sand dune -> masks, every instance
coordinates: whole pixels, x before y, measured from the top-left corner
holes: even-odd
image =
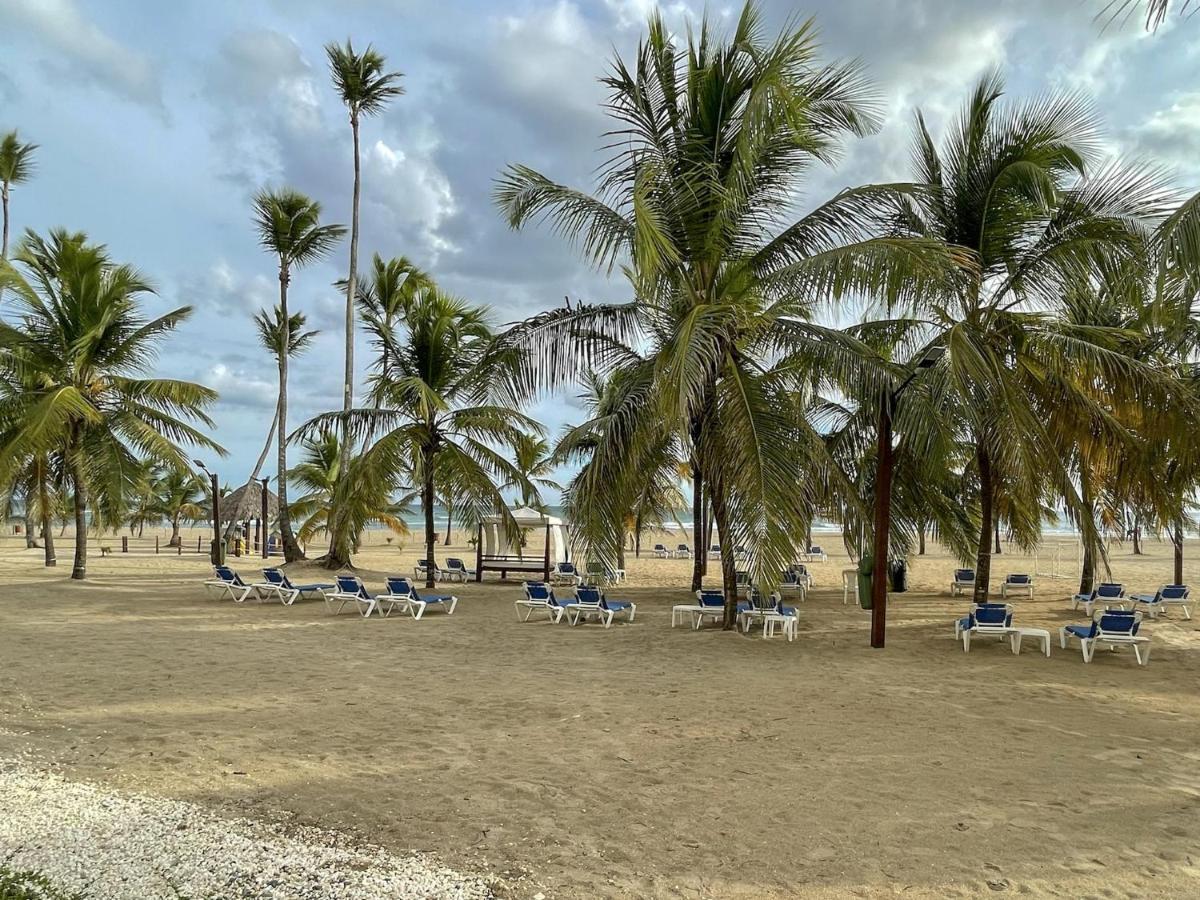
[[[946,592],[954,562],[936,547],[913,563],[911,593],[893,602],[888,650],[869,650],[866,614],[841,602],[840,571],[849,564],[834,538],[822,539],[833,558],[815,566],[816,588],[802,609],[797,642],[668,627],[670,605],[687,600],[688,562],[630,558],[628,584],[613,592],[638,602],[637,622],[604,630],[515,621],[515,583],[456,586],[461,601],[457,615],[365,621],[349,613],[329,618],[320,603],[241,605],[206,599],[200,585],[207,564],[194,552],[153,555],[153,537],[133,542],[131,554],[91,559],[88,584],[69,583],[70,540],[59,546],[60,569],[49,573],[13,537],[0,543],[0,756],[21,756],[69,777],[203,804],[221,812],[347,830],[391,849],[435,852],[457,869],[508,875],[515,896],[580,897],[968,897],[1006,891],[1037,897],[1193,897],[1200,894],[1195,838],[1200,821],[1200,624],[1175,617],[1149,624],[1155,645],[1152,664],[1138,669],[1128,653],[1099,653],[1093,665],[1055,646],[1050,659],[983,641],[967,656],[953,642],[951,621],[966,605]],[[1034,601],[1016,600],[1020,623],[1053,627],[1082,618],[1065,603],[1075,581],[1042,577]],[[1170,579],[1170,547],[1151,542],[1144,557],[1113,547],[1113,576],[1140,590]],[[418,553],[413,539],[402,549],[375,534],[358,561],[369,585],[410,568]],[[1049,570],[1051,551],[1038,562],[1005,551],[996,572]],[[1058,554],[1063,573],[1073,568],[1073,543],[1064,539]],[[1188,544],[1188,573],[1197,584],[1200,546]],[[258,560],[233,561],[250,574]]]

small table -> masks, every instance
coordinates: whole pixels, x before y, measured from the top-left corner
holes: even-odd
[[[1050,632],[1046,629],[1021,627],[1013,629],[1011,640],[1013,653],[1019,655],[1023,637],[1035,638],[1039,641],[1042,652],[1046,657],[1050,657]]]
[[[703,608],[694,604],[686,604],[682,605],[676,605],[672,607],[671,627],[674,628],[683,619],[687,617],[693,620],[696,614],[703,611]]]
[[[764,616],[764,638],[773,637],[776,625],[780,625],[784,635],[790,643],[795,640],[797,630],[798,617],[794,615],[786,615],[773,613]]]

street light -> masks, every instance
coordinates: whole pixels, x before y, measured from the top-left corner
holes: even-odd
[[[223,544],[220,525],[220,492],[218,475],[207,468],[203,461],[193,458],[193,464],[210,476],[212,501],[213,537],[211,548],[211,559],[214,566],[222,565],[224,561],[223,554]]]
[[[878,434],[877,471],[875,490],[874,529],[874,554],[871,593],[871,648],[883,648],[885,644],[887,589],[887,569],[891,512],[891,491],[894,461],[894,451],[892,445],[892,417],[899,397],[920,372],[931,368],[944,356],[945,348],[940,345],[925,350],[907,377],[894,391],[886,392],[881,397]]]

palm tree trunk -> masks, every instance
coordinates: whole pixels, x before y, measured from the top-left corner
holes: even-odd
[[[82,580],[86,579],[88,534],[87,531],[87,490],[84,477],[82,460],[80,456],[79,439],[79,431],[77,427],[67,457],[74,489],[75,549],[73,568],[71,576],[72,580]]]
[[[704,536],[705,503],[702,477],[697,464],[693,460],[692,465],[693,493],[692,513],[693,517],[693,531],[692,540],[694,552],[691,591],[701,590],[706,554],[702,550],[702,543]]]
[[[919,525],[918,538],[918,555],[926,555],[926,523],[922,520]]]
[[[0,241],[0,258],[7,260],[7,255],[9,240],[10,221],[9,218],[9,188],[7,182],[0,190],[0,204],[2,204],[3,222],[3,228],[2,241]]]
[[[425,587],[432,590],[435,586],[435,573],[432,567],[434,558],[435,535],[434,510],[435,497],[433,455],[431,451],[425,450],[424,455],[424,483],[422,489],[422,501],[424,516],[425,557],[428,565]]]
[[[23,527],[25,538],[26,549],[32,549],[38,547],[34,530],[34,519],[31,511],[30,492],[26,491],[23,500],[24,505],[23,522]]]
[[[994,540],[994,555],[1002,555],[999,516],[996,516],[993,524]]]
[[[719,536],[721,563],[722,583],[725,601],[723,627],[726,631],[736,629],[737,619],[737,595],[734,550],[729,526],[723,489],[719,482],[709,481],[709,488],[714,520]]]
[[[171,522],[172,528],[172,533],[168,545],[170,547],[177,547],[181,543],[180,526],[180,516],[177,512],[173,517]]]
[[[993,476],[990,455],[981,442],[976,449],[980,483],[980,533],[977,547],[976,576],[973,599],[977,603],[987,603],[989,592],[991,549],[993,530],[992,524],[994,493]]]
[[[278,401],[276,411],[271,423],[266,441],[254,467],[247,480],[247,485],[258,481],[260,472],[272,445],[278,423]],[[233,515],[225,531],[224,538],[227,542],[231,538],[238,522],[252,512],[250,492],[247,490],[241,495],[237,508],[231,511]],[[263,527],[268,527],[266,522]]]
[[[354,305],[356,290],[359,231],[361,175],[359,126],[358,115],[351,115],[353,142],[353,163],[354,169],[349,260],[349,270],[347,280],[345,326],[345,361],[343,411],[348,414],[353,405],[354,367]],[[351,446],[348,418],[343,421],[340,472],[344,475],[348,470]]]
[[[1174,559],[1174,584],[1184,584],[1183,564],[1184,560],[1184,523],[1182,515],[1175,520],[1173,531]]]
[[[292,532],[287,496],[287,461],[286,457],[287,431],[286,427],[287,417],[288,349],[286,335],[279,349],[279,398],[277,410],[277,476],[279,511],[279,523],[285,561],[289,563],[305,558]],[[279,275],[281,319],[285,324],[288,320],[287,294],[289,278],[287,267],[281,264]]]
[[[635,518],[634,529],[634,546],[635,558],[640,558],[641,539],[643,526],[642,514],[639,510]]]
[[[1133,555],[1143,555],[1140,538],[1140,519],[1136,515],[1133,520],[1132,536],[1133,544]]]
[[[1095,557],[1093,547],[1090,542],[1084,539],[1082,566],[1078,594],[1089,594],[1093,588],[1095,575]],[[1094,517],[1094,512],[1091,489],[1088,474],[1088,469],[1085,461],[1081,461],[1080,472],[1080,489],[1082,505],[1088,516]]]
[[[37,477],[41,524],[44,549],[44,567],[56,567],[56,556],[52,526],[51,506],[47,481],[46,456],[39,456],[37,462]]]
[[[445,539],[443,543],[443,547],[449,547],[451,543],[452,529],[453,504],[451,499],[447,498],[446,502],[447,510],[446,519],[447,523]]]

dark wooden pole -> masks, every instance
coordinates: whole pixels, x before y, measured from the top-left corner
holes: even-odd
[[[545,536],[544,563],[544,581],[548,584],[550,575],[550,552],[551,530],[551,525],[548,521],[546,525]]]
[[[213,536],[211,558],[214,566],[223,564],[222,539],[220,525],[220,496],[218,476],[214,473],[210,473],[212,496]]]
[[[268,559],[268,545],[267,534],[269,530],[268,503],[268,492],[269,478],[262,478],[262,486],[260,510],[261,521],[263,524],[263,532],[261,544],[261,548],[262,558]]]
[[[483,531],[483,525],[481,521],[477,527],[476,552],[476,581],[481,583],[482,577],[482,573],[483,543],[482,539]]]
[[[885,393],[881,401],[878,431],[877,472],[875,491],[874,528],[874,558],[871,594],[871,648],[885,648],[887,590],[887,568],[889,545],[891,490],[893,471],[892,425],[891,414],[892,395]]]

